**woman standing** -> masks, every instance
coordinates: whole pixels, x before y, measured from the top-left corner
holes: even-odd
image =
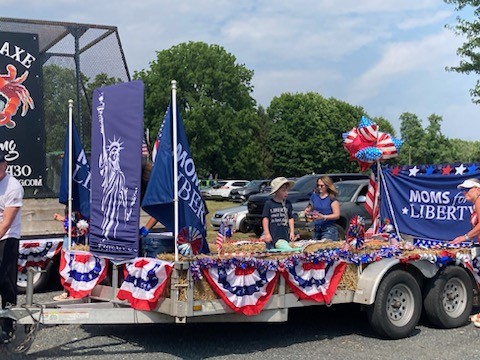
[[[306,216],[307,216],[314,220],[315,229],[314,236],[314,240],[323,240],[338,241],[338,231],[335,222],[340,216],[340,206],[337,199],[338,191],[329,176],[322,176],[317,179],[317,188],[310,197],[310,202],[305,211]]]
[[[454,240],[450,241],[450,244],[458,244],[464,242],[471,242],[472,244],[479,243],[480,227],[480,181],[475,178],[465,180],[462,184],[457,186],[458,189],[461,189],[464,195],[465,199],[473,204],[473,211],[470,218],[472,229],[468,231],[463,235],[457,236]],[[477,313],[470,318],[476,327],[480,327],[480,313]]]

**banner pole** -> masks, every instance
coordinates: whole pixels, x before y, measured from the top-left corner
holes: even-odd
[[[68,215],[67,213],[68,219],[68,240],[67,249],[70,250],[71,246],[71,241],[72,233],[71,235],[72,227],[72,212],[73,190],[72,178],[73,174],[73,163],[72,159],[73,147],[73,112],[74,101],[70,98],[68,101],[69,110],[68,139],[68,149],[69,153],[68,164]]]
[[[178,168],[177,157],[178,159],[177,150],[178,143],[177,136],[177,115],[176,92],[177,88],[176,86],[177,82],[174,80],[171,81],[172,91],[172,117],[173,125],[172,123],[173,133],[172,140],[173,162],[173,182],[174,190],[173,188],[174,200],[173,198],[174,206],[174,221],[175,261],[179,261],[178,244],[178,233],[179,229],[178,208]]]

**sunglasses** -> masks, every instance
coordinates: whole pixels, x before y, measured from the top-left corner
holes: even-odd
[[[322,187],[326,187],[326,185],[324,184],[320,185],[318,185],[316,186],[321,188]]]

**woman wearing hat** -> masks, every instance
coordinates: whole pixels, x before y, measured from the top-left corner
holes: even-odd
[[[295,182],[290,181],[284,177],[277,177],[271,181],[272,190],[270,194],[274,194],[273,198],[266,201],[263,209],[262,222],[264,233],[264,239],[267,249],[273,249],[279,239],[294,241],[294,229],[293,208],[291,202],[287,200],[288,190]]]
[[[450,244],[458,244],[464,242],[471,242],[473,245],[475,242],[479,243],[480,227],[480,180],[473,178],[466,180],[461,184],[456,187],[462,190],[466,200],[473,203],[473,211],[470,218],[470,222],[472,226],[472,229],[462,235],[456,237],[454,240],[450,241]],[[477,313],[470,318],[476,327],[480,327],[480,313]]]
[[[472,226],[471,230],[464,234],[456,237],[454,240],[450,241],[450,244],[457,244],[470,241],[474,243],[476,238],[478,240],[478,236],[480,233],[480,199],[480,180],[474,178],[466,180],[461,184],[456,187],[462,191],[466,200],[473,203],[473,211],[470,218],[470,222]]]
[[[317,179],[317,188],[310,197],[310,202],[305,210],[305,214],[314,220],[315,229],[314,236],[314,240],[325,240],[338,241],[338,231],[335,222],[340,216],[340,206],[336,197],[338,192],[330,177],[326,176],[322,176]]]

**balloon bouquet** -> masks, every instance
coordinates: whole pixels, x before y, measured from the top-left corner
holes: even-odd
[[[367,171],[374,163],[397,157],[403,141],[392,136],[390,134],[378,131],[378,125],[367,117],[363,115],[358,126],[343,134],[343,144],[345,149],[349,152],[351,161],[355,160],[359,163],[361,172]],[[358,236],[358,234],[352,233],[350,238],[358,240],[355,244],[357,248],[363,246],[362,236]],[[350,228],[358,229],[358,219],[352,219]],[[347,234],[347,242],[349,237]]]
[[[403,143],[403,141],[394,137],[387,133],[380,132],[376,123],[365,116],[362,116],[358,128],[353,128],[348,132],[343,134],[343,140],[344,148],[350,153],[350,161],[357,160],[360,166],[360,170],[364,172],[369,169],[372,164],[378,161],[385,160],[398,156],[399,150]]]

